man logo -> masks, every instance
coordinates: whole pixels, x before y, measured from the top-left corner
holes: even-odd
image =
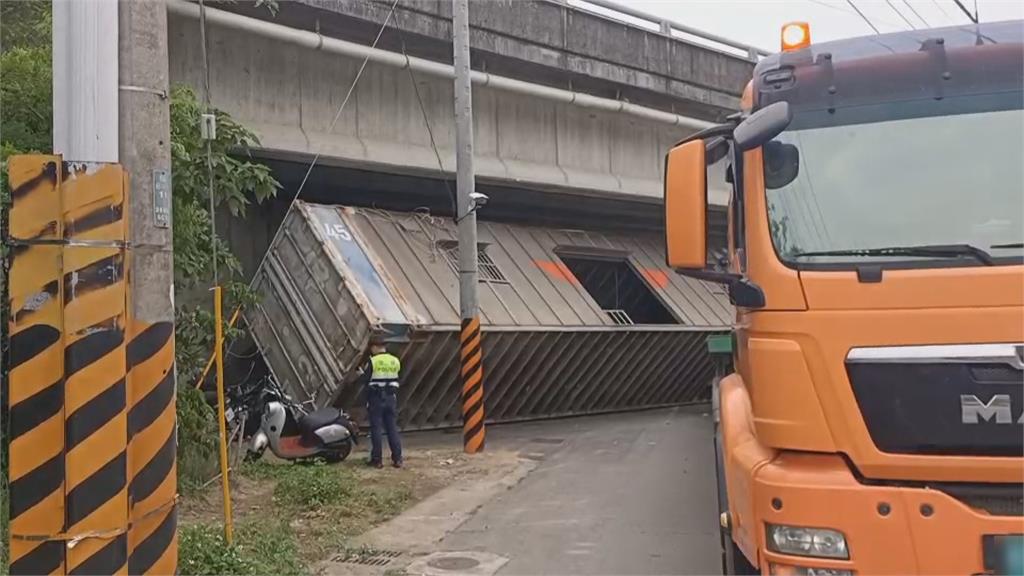
[[[962,423],[967,424],[976,424],[993,421],[997,424],[1010,424],[1014,423],[1011,398],[1008,394],[995,394],[988,402],[984,402],[974,395],[964,395],[960,396]],[[1024,413],[1021,413],[1016,420],[1016,424],[1024,424]]]

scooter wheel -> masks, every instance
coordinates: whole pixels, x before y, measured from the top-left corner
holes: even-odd
[[[324,459],[329,463],[336,463],[344,461],[351,453],[353,447],[353,443],[351,439],[349,439],[336,449],[323,454]]]
[[[244,462],[255,462],[261,459],[262,455],[263,455],[261,451],[259,452],[251,450],[247,450],[244,458]]]

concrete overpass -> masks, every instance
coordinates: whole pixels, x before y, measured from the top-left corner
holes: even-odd
[[[480,186],[503,190],[511,211],[545,205],[555,197],[587,195],[591,209],[607,215],[641,210],[649,222],[660,196],[664,153],[670,145],[685,135],[736,110],[756,56],[731,54],[682,39],[668,26],[652,31],[555,0],[497,0],[471,3],[477,173]],[[414,77],[438,148],[445,178],[454,173],[454,125],[452,83],[445,72],[451,61],[450,2],[443,0],[401,0],[349,104],[333,130],[327,131],[370,43],[384,21],[392,3],[382,0],[298,0],[281,3],[276,17],[246,1],[207,10],[212,103],[256,131],[263,144],[258,154],[274,162],[287,188],[297,178],[290,172],[320,152],[320,166],[310,184],[319,201],[350,201],[344,196],[372,189],[374,203],[384,202],[415,189],[438,188],[441,172],[412,82]],[[197,4],[169,1],[170,81],[202,88],[203,70]]]

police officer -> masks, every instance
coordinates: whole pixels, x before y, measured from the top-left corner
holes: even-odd
[[[373,339],[370,348],[371,357],[365,372],[368,376],[366,389],[368,410],[371,432],[371,454],[367,464],[377,468],[382,468],[382,432],[386,431],[391,454],[392,463],[395,468],[401,468],[403,463],[401,443],[396,422],[397,416],[397,396],[401,366],[400,360],[395,356],[388,353],[381,339]]]

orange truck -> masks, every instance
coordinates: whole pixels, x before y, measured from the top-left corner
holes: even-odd
[[[742,111],[725,123],[692,135],[672,148],[665,161],[665,218],[667,261],[679,273],[726,285],[737,312],[732,349],[734,372],[715,382],[716,430],[724,567],[727,573],[833,576],[856,574],[1024,574],[1024,110],[1024,22],[1005,22],[906,32],[812,44],[806,23],[785,25],[782,51],[759,62],[744,95]],[[726,251],[707,244],[707,165],[724,161],[731,193],[727,258],[708,258]]]

